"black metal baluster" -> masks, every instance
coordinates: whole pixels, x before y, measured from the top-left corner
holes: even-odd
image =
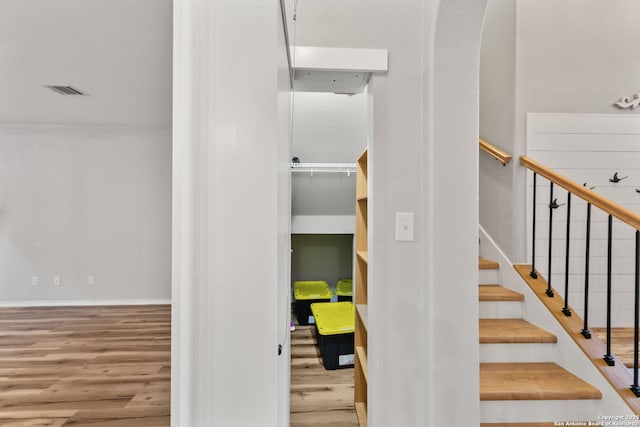
[[[640,231],[636,230],[635,237],[635,285],[634,332],[634,363],[633,367],[634,373],[634,381],[631,387],[631,389],[637,397],[640,397],[640,388],[638,384],[638,346],[640,322]]]
[[[611,353],[611,314],[612,292],[612,267],[612,216],[609,214],[608,221],[608,247],[607,270],[607,308],[606,315],[607,319],[606,334],[606,353],[603,358],[609,366],[615,366],[615,361]]]
[[[535,279],[539,278],[535,269],[535,253],[536,231],[536,191],[537,193],[536,183],[537,173],[534,172],[533,177],[533,206],[532,229],[532,257],[531,268],[530,276]]]
[[[566,232],[566,237],[565,278],[565,303],[562,311],[565,316],[569,317],[571,316],[571,312],[568,305],[569,287],[569,268],[570,246],[570,226],[571,204],[571,194],[572,193],[568,192],[567,197],[567,209]]]
[[[585,246],[586,244],[585,255],[585,276],[584,299],[584,325],[581,334],[587,339],[591,339],[591,333],[588,327],[588,311],[589,281],[589,268],[590,246],[591,213],[591,205],[589,202],[587,205],[586,232],[586,239]]]
[[[554,183],[550,181],[549,213],[549,227],[548,250],[548,286],[546,291],[546,295],[550,297],[554,297],[554,293],[551,287],[552,277],[552,229],[553,205],[553,191]]]

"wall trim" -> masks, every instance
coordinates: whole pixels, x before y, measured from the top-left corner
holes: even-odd
[[[66,300],[44,301],[0,301],[0,307],[4,308],[15,307],[46,307],[85,306],[113,306],[136,305],[171,305],[171,299],[127,299],[125,300]]]
[[[355,234],[355,215],[292,215],[291,232],[293,234]]]

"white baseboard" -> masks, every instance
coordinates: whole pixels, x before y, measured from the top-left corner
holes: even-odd
[[[171,299],[128,299],[126,300],[58,300],[36,301],[0,301],[0,307],[54,307],[77,306],[111,306],[134,305],[171,305]]]

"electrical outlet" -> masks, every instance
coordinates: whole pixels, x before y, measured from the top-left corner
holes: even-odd
[[[93,275],[89,275],[87,281],[88,285],[95,285],[95,276]]]
[[[31,281],[32,286],[38,286],[39,282],[39,280],[38,276],[32,276]]]
[[[60,286],[61,284],[61,280],[60,276],[55,276],[53,282],[54,286]]]

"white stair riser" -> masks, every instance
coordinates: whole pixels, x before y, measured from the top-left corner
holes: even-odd
[[[553,349],[554,357],[550,359],[600,390],[603,395],[603,400],[556,401],[552,400],[538,401],[485,401],[480,403],[480,422],[525,422],[598,421],[598,415],[632,415],[631,411],[614,389],[593,365],[556,320],[537,299],[533,292],[512,267],[512,262],[498,247],[484,229],[480,226],[481,256],[499,262],[502,267],[499,271],[498,280],[482,281],[478,283],[494,283],[524,294],[525,298],[523,305],[523,318],[553,333],[558,336],[558,343],[548,345]],[[579,299],[573,299],[571,304],[579,303]],[[483,355],[487,357],[494,357],[494,355]]]
[[[497,270],[479,270],[479,284],[496,284],[500,283],[499,278],[499,271]]]
[[[550,422],[573,421],[597,421],[599,415],[612,415],[607,412],[606,406],[602,400],[554,400],[532,401],[480,401],[480,423],[521,422]]]
[[[509,318],[523,318],[522,312],[523,313],[522,307],[523,303],[520,301],[480,301],[479,308],[479,317],[482,319]]]
[[[526,344],[480,344],[480,362],[498,362],[502,363],[517,362],[548,362],[554,360],[554,352],[555,344],[528,343]]]

